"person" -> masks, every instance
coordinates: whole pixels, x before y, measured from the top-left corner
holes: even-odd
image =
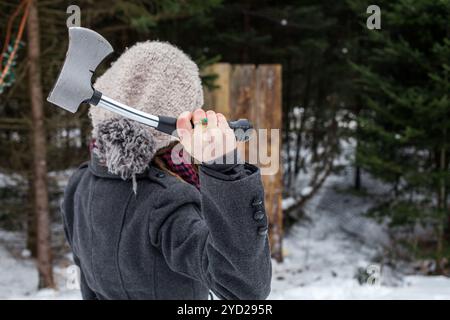
[[[90,112],[93,128],[90,160],[79,167],[72,175],[65,190],[61,211],[67,240],[73,253],[74,262],[80,269],[80,286],[83,299],[208,299],[210,291],[222,299],[266,299],[270,293],[272,269],[267,231],[268,221],[264,209],[264,192],[259,169],[255,166],[240,161],[233,132],[222,114],[203,110],[203,95],[198,69],[195,63],[180,50],[167,43],[147,41],[136,45],[126,51],[96,83],[96,88],[115,99],[149,113],[177,117],[178,139],[96,107],[91,107]],[[222,160],[232,158],[232,164]],[[186,154],[194,161],[186,161]]]

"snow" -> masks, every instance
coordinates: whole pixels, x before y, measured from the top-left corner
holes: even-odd
[[[296,201],[295,200],[293,197],[288,197],[290,198],[286,198],[282,200],[282,209],[285,210],[294,205]]]
[[[6,248],[6,240],[13,244],[24,240],[20,234],[1,230],[0,233],[0,299],[56,299],[80,299],[81,297],[79,290],[71,290],[67,284],[71,274],[67,273],[67,268],[59,267],[54,267],[54,274],[58,288],[57,290],[46,289],[44,290],[37,290],[38,284],[38,274],[33,260],[29,258],[19,257],[14,257]]]
[[[37,290],[38,282],[38,276],[37,271],[33,262],[31,259],[16,259],[2,246],[0,246],[0,299],[43,299],[47,300],[56,299],[80,299],[81,296],[78,290],[70,290],[65,288],[66,274],[66,270],[57,268],[54,269],[55,275],[58,285],[58,290],[45,289],[43,290]]]
[[[1,172],[0,173],[0,188],[4,188],[10,186],[16,186],[18,181],[19,181],[23,178],[20,175],[16,174],[8,174]]]
[[[404,278],[405,284],[399,287],[377,286],[362,286],[353,281],[347,280],[338,280],[331,283],[320,283],[308,286],[288,289],[281,294],[272,294],[270,299],[288,299],[295,300],[299,299],[320,300],[358,300],[362,299],[377,300],[450,300],[450,279],[440,276],[409,276]]]
[[[331,175],[326,181],[321,189],[304,207],[305,219],[291,228],[284,240],[283,247],[285,259],[281,265],[273,260],[273,274],[272,291],[268,299],[450,299],[450,278],[434,276],[406,275],[376,262],[390,244],[386,227],[363,215],[364,212],[373,206],[377,199],[383,197],[386,187],[366,175],[362,178],[366,187],[370,192],[367,196],[355,195],[348,192],[353,175],[353,170],[349,167],[338,175]],[[366,271],[373,276],[361,284],[356,277],[362,271]]]
[[[301,195],[304,197],[310,194],[313,190],[314,189],[310,186],[308,186],[306,187],[301,190]]]
[[[70,177],[76,170],[77,169],[68,169],[66,170],[65,170],[49,172],[48,176],[55,182],[60,189],[62,191],[63,191],[68,182],[68,181]]]

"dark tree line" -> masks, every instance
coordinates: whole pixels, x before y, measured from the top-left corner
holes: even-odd
[[[414,226],[420,223],[435,230],[433,237],[429,239],[436,251],[438,259],[445,257],[446,242],[450,239],[450,212],[449,208],[450,164],[450,102],[449,98],[450,86],[449,80],[450,64],[450,1],[405,0],[400,2],[382,1],[378,3],[383,9],[383,32],[362,34],[358,41],[360,51],[366,57],[361,61],[353,61],[352,66],[356,73],[355,83],[360,103],[358,118],[358,131],[356,135],[358,142],[357,163],[392,186],[391,196],[374,212],[377,216],[388,217],[392,226]],[[360,10],[364,5],[364,1],[350,1],[354,10]]]

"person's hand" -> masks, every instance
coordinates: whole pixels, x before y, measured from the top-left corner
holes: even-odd
[[[224,115],[210,110],[206,112],[202,109],[198,109],[193,112],[184,112],[177,118],[177,133],[184,148],[193,158],[202,163],[209,163],[215,160],[222,160],[223,156],[231,152],[236,149],[236,138],[234,132],[229,126],[227,121]],[[191,120],[194,125],[192,129]]]

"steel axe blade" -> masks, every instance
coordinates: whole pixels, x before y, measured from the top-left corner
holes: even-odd
[[[89,29],[80,27],[71,27],[69,30],[69,44],[64,63],[56,82],[47,99],[48,101],[73,113],[77,111],[81,103],[87,102],[92,98],[94,91],[91,83],[93,74],[100,63],[109,55],[114,51],[108,41],[99,34]]]

